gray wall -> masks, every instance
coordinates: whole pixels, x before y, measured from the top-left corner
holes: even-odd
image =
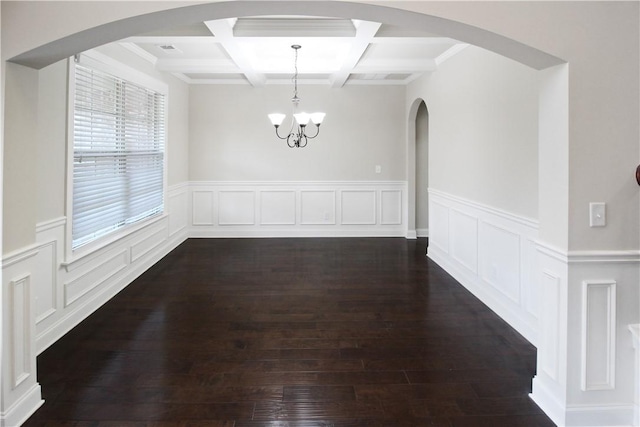
[[[340,89],[332,89],[326,86],[306,85],[299,86],[300,110],[309,112],[322,111],[327,113],[318,138],[310,140],[305,149],[289,149],[284,141],[278,139],[266,114],[273,112],[287,113],[287,118],[281,127],[281,133],[287,133],[290,124],[292,87],[288,85],[275,85],[258,88],[242,85],[195,85],[190,87],[189,121],[190,147],[189,179],[193,181],[309,181],[364,180],[405,180],[406,157],[404,119],[404,88],[399,86],[346,86]],[[381,165],[381,174],[375,174],[375,165]],[[315,126],[310,125],[309,133],[315,132]]]
[[[430,163],[429,186],[434,189],[512,213],[533,219],[537,219],[538,179],[537,145],[538,107],[538,95],[537,72],[513,61],[479,48],[470,46],[440,66],[437,71],[414,82],[408,88],[409,100],[420,98],[425,100],[429,113],[429,145]]]
[[[9,63],[6,68],[6,109],[4,143],[4,158],[3,253],[6,254],[34,243],[36,224],[66,216],[66,152],[68,78],[66,59],[37,71]],[[188,174],[188,89],[186,84],[171,76],[155,72],[149,64],[124,49],[113,47],[99,50],[166,83],[169,87],[168,104],[167,147],[167,182],[169,186],[185,182]]]

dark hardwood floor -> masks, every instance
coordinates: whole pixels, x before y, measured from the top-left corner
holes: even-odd
[[[536,349],[424,255],[427,241],[393,238],[313,239],[189,239],[72,331],[38,357],[38,374],[46,403],[24,424],[29,427],[149,427],[350,426],[545,427],[554,425],[528,397],[535,369]]]

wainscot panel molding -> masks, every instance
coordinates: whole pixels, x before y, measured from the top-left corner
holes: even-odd
[[[620,332],[638,320],[639,313],[633,303],[640,298],[640,258],[636,251],[611,251],[565,252],[541,242],[536,242],[538,257],[538,274],[540,286],[540,336],[545,338],[538,343],[538,367],[531,396],[556,424],[564,426],[627,426],[638,425],[638,385],[640,377],[638,355],[631,350],[628,335]]]
[[[449,216],[450,210],[448,206],[431,197],[429,200],[429,224],[437,225],[437,228],[430,228],[431,234],[429,240],[429,252],[436,250],[443,255],[449,255]]]
[[[616,283],[612,280],[607,281],[582,281],[582,358],[581,381],[583,391],[596,390],[610,390],[615,388],[615,346],[616,324]]]
[[[562,426],[626,426],[637,425],[638,362],[627,335],[619,332],[640,321],[636,303],[640,298],[640,253],[636,251],[567,251],[556,248],[538,240],[538,225],[535,221],[431,189],[429,193],[430,231],[429,256],[538,348],[538,367],[531,396],[555,423]]]
[[[382,225],[401,225],[403,216],[403,194],[401,190],[381,190],[380,216]]]
[[[295,225],[296,221],[296,192],[291,190],[275,191],[260,191],[260,211],[259,216],[261,225]]]
[[[633,324],[628,326],[628,328],[631,334],[632,345],[635,350],[635,378],[634,415],[634,426],[640,426],[640,323],[637,324]]]
[[[536,270],[537,258],[535,246],[538,230],[537,222],[433,189],[429,189],[429,227],[430,237],[428,251],[429,257],[440,265],[475,295],[536,346],[538,335],[538,294],[533,274]]]
[[[44,403],[41,397],[41,388],[37,381],[36,366],[35,324],[36,314],[36,299],[34,293],[34,276],[32,272],[36,270],[36,259],[40,250],[36,244],[23,250],[9,254],[3,258],[2,273],[2,300],[4,305],[2,311],[2,401],[1,414],[3,425],[16,426],[21,424],[39,407]]]
[[[169,238],[178,237],[182,232],[183,236],[187,231],[188,219],[188,183],[184,183],[170,187],[167,192],[167,207],[169,214]]]
[[[191,182],[189,187],[190,213],[189,236],[194,237],[336,237],[375,236],[406,237],[407,232],[406,181],[361,181],[351,182],[323,181],[319,182]]]
[[[3,397],[0,410],[1,425],[19,426],[43,403],[36,373],[36,356],[74,327],[181,243],[188,237],[188,184],[168,188],[165,214],[122,233],[101,247],[65,263],[64,253],[68,222],[63,216],[36,225],[36,243],[3,257],[3,342],[2,373],[9,381],[3,381]]]

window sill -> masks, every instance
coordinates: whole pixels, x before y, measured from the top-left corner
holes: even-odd
[[[167,213],[163,213],[139,223],[133,224],[109,235],[102,238],[97,241],[88,244],[71,252],[71,256],[67,257],[60,265],[68,272],[74,271],[89,262],[101,252],[106,252],[111,249],[114,244],[121,242],[131,236],[164,220],[169,217]]]

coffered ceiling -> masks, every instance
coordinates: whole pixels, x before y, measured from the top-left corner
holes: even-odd
[[[295,44],[301,45],[298,55],[299,84],[327,84],[337,88],[347,84],[405,84],[422,74],[436,70],[438,65],[467,46],[457,41],[425,32],[408,31],[402,28],[372,22],[340,19],[311,17],[272,16],[272,17],[226,19],[203,22],[189,26],[136,36],[121,40],[120,44],[154,64],[157,70],[170,73],[191,84],[250,84],[257,87],[267,84],[290,84],[294,69],[294,50],[290,47]]]

